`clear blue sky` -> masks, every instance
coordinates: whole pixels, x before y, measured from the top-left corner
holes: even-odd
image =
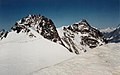
[[[52,19],[57,27],[59,27],[63,25],[67,25],[72,24],[79,21],[83,18],[87,19],[88,21],[92,26],[100,28],[113,27],[118,26],[116,25],[120,24],[120,0],[0,0],[0,29],[10,29],[10,27],[14,25],[15,22],[23,17],[27,16],[29,14],[40,14]]]

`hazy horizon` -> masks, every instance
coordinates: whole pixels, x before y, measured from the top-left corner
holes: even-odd
[[[7,29],[7,30],[15,24],[15,22],[24,17],[28,15],[29,14],[40,14],[46,16],[48,18],[52,19],[56,26],[56,27],[60,27],[64,25],[70,25],[74,23],[79,21],[84,18],[85,19],[87,19],[88,23],[93,26],[99,28],[116,27],[119,23],[120,25],[120,0],[69,0],[71,1],[67,0],[0,0],[0,29]]]

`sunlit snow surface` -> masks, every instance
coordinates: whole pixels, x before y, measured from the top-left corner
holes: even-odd
[[[96,48],[92,50],[89,50],[88,52],[80,54],[80,55],[74,57],[69,60],[59,64],[57,64],[53,66],[39,70],[36,72],[32,74],[35,75],[120,75],[120,43],[113,43],[109,44],[102,46]]]
[[[59,63],[68,59],[74,56],[74,55],[67,50],[67,49],[60,45],[52,42],[48,40],[43,38],[44,37],[35,38],[31,38],[25,34],[24,33],[20,33],[18,34],[14,32],[10,32],[7,37],[8,38],[6,38],[1,41],[0,42],[0,75],[28,75],[34,72],[35,71],[40,69],[46,67]],[[35,36],[39,36],[41,35],[35,34]]]
[[[69,52],[67,49],[60,45],[52,42],[46,39],[45,39],[41,36],[33,31],[34,35],[39,37],[34,38],[30,38],[30,37],[23,33],[20,33],[18,34],[14,32],[10,32],[7,37],[1,41],[0,42],[0,75],[120,75],[120,43],[111,43],[95,48],[90,50],[90,49],[86,52],[79,55],[75,55]]]

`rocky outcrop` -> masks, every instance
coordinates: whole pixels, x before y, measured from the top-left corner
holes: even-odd
[[[62,44],[63,46],[63,44],[58,34],[55,26],[52,20],[45,17],[46,16],[36,15],[28,15],[28,16],[23,18],[15,23],[15,24],[16,25],[11,28],[12,30],[18,32],[16,33],[24,32],[28,34],[29,33],[30,33],[29,36],[32,37],[37,37],[33,34],[35,33],[32,33],[30,29],[31,29],[35,31],[41,35],[45,38],[51,41]]]
[[[86,52],[86,49],[89,48],[93,48],[101,45],[105,43],[105,41],[101,32],[98,30],[90,26],[86,20],[84,19],[82,20],[81,21],[81,22],[73,24],[74,25],[66,26],[61,27],[63,28],[58,29],[59,33],[59,34],[63,34],[60,36],[63,42],[68,49],[72,52],[77,53],[75,54],[80,54],[81,51]]]
[[[3,40],[1,39],[6,38],[9,32],[4,30],[3,28],[0,32],[0,40]]]

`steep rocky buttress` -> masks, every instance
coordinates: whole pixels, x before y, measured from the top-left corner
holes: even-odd
[[[7,37],[7,35],[9,32],[4,30],[3,28],[0,32],[0,40],[1,40]]]
[[[81,21],[81,22],[73,24],[74,25],[67,26],[63,26],[63,27],[58,29],[58,31],[63,42],[68,49],[72,52],[77,53],[75,54],[80,54],[81,51],[86,52],[86,49],[89,48],[94,48],[103,44],[105,44],[105,40],[101,32],[98,30],[90,26],[86,20],[84,19],[82,20]]]
[[[55,26],[52,20],[45,17],[46,16],[36,15],[28,15],[28,16],[23,18],[15,23],[15,24],[16,25],[11,28],[12,30],[18,32],[16,33],[25,32],[28,34],[29,32],[29,36],[32,37],[37,37],[33,34],[35,33],[32,33],[30,29],[31,29],[35,31],[41,35],[45,38],[51,41],[61,44],[63,44],[58,34]]]

